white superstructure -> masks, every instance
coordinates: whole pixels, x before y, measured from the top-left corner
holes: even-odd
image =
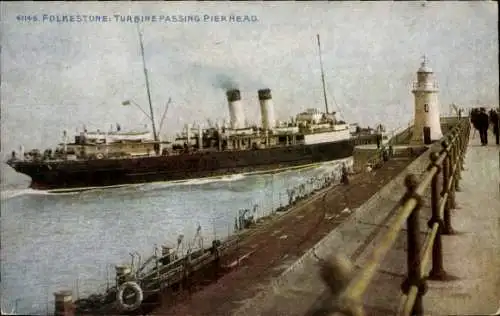
[[[94,132],[84,132],[80,133],[81,137],[84,137],[87,141],[99,143],[104,142],[108,143],[124,141],[153,141],[154,139],[153,133],[148,131],[128,132],[109,132],[105,133],[103,132],[98,131]]]
[[[348,125],[344,125],[344,129],[340,126],[334,130],[329,132],[324,132],[312,134],[306,134],[304,137],[304,144],[308,145],[313,144],[346,140],[350,138],[350,133]]]

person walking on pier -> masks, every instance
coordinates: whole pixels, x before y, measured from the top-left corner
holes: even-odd
[[[347,164],[345,162],[342,167],[341,179],[341,183],[345,185],[347,185],[349,184],[349,180]]]
[[[496,145],[499,145],[500,143],[500,130],[499,132],[500,118],[499,113],[494,109],[493,108],[490,112],[490,121],[492,125],[494,136],[495,134]]]
[[[473,108],[470,112],[470,120],[474,129],[474,131],[472,137],[473,138],[475,138],[476,132],[476,130],[479,131],[479,125],[478,121],[479,113],[479,109],[475,108]]]
[[[477,118],[477,123],[479,131],[482,146],[486,146],[488,143],[488,133],[489,123],[490,119],[487,113],[485,108],[481,108]]]

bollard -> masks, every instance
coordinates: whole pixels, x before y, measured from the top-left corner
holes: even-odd
[[[115,265],[116,279],[116,285],[119,286],[128,281],[132,280],[131,269],[128,265],[117,265],[116,267]]]
[[[447,153],[443,163],[443,169],[442,186],[441,197],[445,196],[447,192],[448,186],[450,180],[449,176],[450,168],[450,157],[448,149],[449,144],[447,140],[443,140],[441,144],[442,145],[442,149],[441,153]],[[451,225],[450,202],[450,196],[443,202],[445,203],[443,216],[444,224],[442,234],[447,235],[451,235],[455,233]]]
[[[70,291],[62,291],[54,293],[55,299],[55,303],[54,316],[72,316],[75,314],[74,311],[74,307],[72,299],[72,292]]]
[[[439,226],[433,246],[432,253],[432,268],[429,275],[429,278],[435,280],[445,280],[446,274],[443,268],[442,241],[443,222],[441,218],[440,209],[440,205],[438,181],[442,168],[436,163],[439,157],[439,153],[433,152],[430,156],[431,164],[428,169],[429,170],[434,167],[438,168],[436,174],[433,176],[431,184],[431,204],[432,214],[431,218],[428,222],[428,227],[432,229],[433,225],[437,222]]]
[[[408,295],[411,287],[416,285],[418,288],[418,294],[417,294],[411,315],[421,316],[424,315],[423,310],[423,302],[422,298],[426,291],[425,279],[421,275],[421,260],[420,256],[421,250],[419,220],[419,213],[422,202],[422,198],[415,191],[418,185],[418,178],[413,174],[409,174],[405,179],[405,185],[407,189],[406,199],[413,198],[417,199],[417,205],[411,213],[407,220],[407,245],[408,249],[407,254],[407,263],[408,275],[401,287],[404,294]]]

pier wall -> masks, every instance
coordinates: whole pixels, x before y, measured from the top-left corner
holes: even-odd
[[[397,134],[387,141],[387,145],[404,144],[409,143],[409,141],[412,135],[413,126],[410,126],[408,127],[399,133]]]
[[[355,147],[353,154],[353,169],[355,173],[364,172],[368,166],[375,167],[377,165],[382,163],[383,157],[381,150],[376,147],[376,145],[361,145]],[[392,148],[393,152],[391,157],[394,158],[403,157],[414,158],[419,156],[428,149],[426,146],[422,146],[416,145],[417,146],[401,145],[394,145]]]
[[[318,276],[317,262],[319,258],[327,258],[339,251],[354,259],[360,256],[368,246],[370,242],[379,232],[384,223],[391,215],[391,211],[405,191],[404,178],[409,173],[422,174],[428,166],[430,153],[440,145],[432,145],[426,151],[412,162],[408,167],[374,195],[358,209],[353,210],[349,218],[333,230],[300,258],[288,266],[282,274],[271,281],[268,286],[233,312],[233,315],[265,315],[270,314],[304,315],[326,289]]]
[[[426,147],[425,145],[416,145],[410,146],[409,144],[413,132],[414,126],[409,126],[387,140],[383,145],[383,147],[393,146],[393,157],[414,157],[420,155],[425,151]],[[359,145],[354,148],[353,157],[354,162],[353,165],[353,170],[356,172],[364,172],[368,164],[372,165],[377,163],[377,160],[382,159],[381,149],[372,144],[373,145]],[[441,128],[444,134],[447,134],[450,129],[457,123],[457,117],[441,117]]]

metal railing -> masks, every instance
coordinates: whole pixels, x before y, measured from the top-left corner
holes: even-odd
[[[418,82],[414,82],[412,85],[412,88],[415,89],[439,89],[439,84],[438,86],[437,82],[426,82],[422,83]]]
[[[443,280],[447,278],[443,265],[442,236],[454,233],[451,223],[451,209],[455,208],[455,192],[458,188],[466,150],[470,133],[470,125],[467,119],[461,119],[441,143],[441,151],[430,153],[430,162],[426,170],[419,180],[415,174],[408,174],[405,179],[406,192],[395,207],[395,215],[388,224],[388,230],[368,258],[367,262],[345,287],[338,292],[332,312],[342,313],[342,315],[359,316],[365,315],[362,301],[362,297],[374,276],[382,260],[394,244],[406,221],[407,231],[407,276],[402,285],[403,299],[400,304],[399,315],[424,315],[422,299],[426,291],[426,279]],[[422,245],[420,238],[419,214],[427,188],[431,191],[430,203],[432,214],[428,222],[430,231]],[[432,260],[432,268],[428,276],[424,276],[428,262]],[[336,278],[341,280],[343,275]],[[325,283],[329,281],[324,278]]]

